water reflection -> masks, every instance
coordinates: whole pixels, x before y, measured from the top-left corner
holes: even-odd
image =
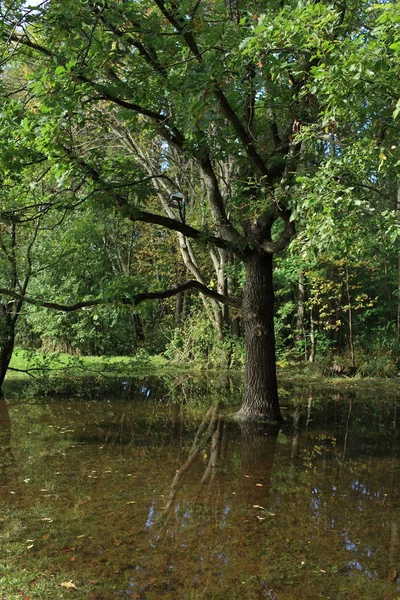
[[[12,451],[11,436],[11,421],[8,406],[3,395],[0,390],[0,500],[10,501],[12,495],[16,492],[11,488],[15,487],[17,477],[16,462]]]
[[[396,598],[400,592],[399,517],[400,506],[397,401],[352,397],[311,397],[309,388],[295,393],[296,400],[286,406],[287,420],[281,431],[258,424],[240,424],[230,420],[233,385],[225,380],[200,382],[182,377],[173,381],[115,381],[107,390],[96,388],[92,401],[82,400],[74,389],[72,396],[6,403],[0,400],[1,490],[0,499],[1,543],[7,550],[9,569],[18,574],[19,583],[7,582],[6,594],[33,596],[37,585],[46,586],[41,597],[50,599],[59,581],[73,581],[79,589],[73,595],[80,600],[89,598],[198,599],[258,599],[371,598]],[[44,575],[23,587],[23,569]],[[15,492],[10,505],[10,490]]]

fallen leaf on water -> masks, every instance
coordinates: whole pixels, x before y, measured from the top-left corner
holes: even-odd
[[[69,582],[63,582],[59,585],[62,587],[68,589],[73,589],[77,590],[78,589],[76,585],[71,581],[67,581]]]

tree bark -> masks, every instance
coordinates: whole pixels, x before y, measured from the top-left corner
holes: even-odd
[[[0,337],[0,391],[2,385],[10,363],[13,352],[15,339],[15,331],[14,324],[5,323],[4,331]]]
[[[280,422],[282,418],[279,406],[277,386],[274,323],[273,259],[272,255],[255,253],[250,257],[245,259],[246,281],[244,292],[242,309],[245,334],[246,352],[245,383],[243,404],[236,417],[243,420],[261,420],[267,422]]]
[[[397,284],[397,340],[400,345],[400,251],[398,254],[398,270],[397,277],[398,275]],[[398,222],[400,225],[400,181],[398,181],[397,188],[397,204],[396,202],[398,217]]]

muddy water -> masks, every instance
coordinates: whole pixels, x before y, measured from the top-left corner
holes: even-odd
[[[235,384],[224,382],[115,381],[112,386],[92,388],[86,381],[58,396],[29,396],[29,391],[9,393],[0,409],[0,598],[73,598],[95,600],[132,599],[300,599],[400,599],[400,477],[398,399],[312,393],[308,390],[291,390],[284,403],[285,423],[279,431],[258,426],[241,426],[230,419],[237,396]]]

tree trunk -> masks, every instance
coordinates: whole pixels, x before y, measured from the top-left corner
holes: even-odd
[[[315,363],[316,347],[315,324],[313,313],[313,309],[311,306],[310,311],[310,350],[309,359],[308,359],[310,363]]]
[[[5,324],[4,330],[0,337],[0,390],[2,385],[10,363],[14,348],[15,334],[14,326],[11,324]]]
[[[349,344],[351,359],[351,366],[355,369],[355,357],[354,344],[353,309],[351,296],[350,289],[350,281],[348,265],[346,261],[345,270],[345,274],[346,278],[345,281],[346,289],[346,293],[348,305],[347,309],[348,313],[349,340]]]
[[[298,281],[298,294],[297,305],[296,326],[296,330],[294,338],[297,345],[300,350],[301,344],[304,344],[304,355],[306,362],[308,356],[306,335],[305,328],[305,305],[306,297],[305,276],[303,271],[300,271]]]
[[[398,270],[397,277],[398,275],[397,286],[397,339],[400,344],[400,251],[398,254]],[[397,185],[397,206],[398,222],[400,226],[400,180]]]
[[[142,320],[140,314],[139,314],[135,312],[134,313],[130,313],[131,317],[131,322],[132,322],[135,333],[136,338],[137,342],[144,341],[145,337],[143,329],[143,325]]]
[[[246,279],[242,306],[246,348],[245,385],[243,404],[236,417],[243,420],[262,420],[268,422],[278,422],[282,420],[278,398],[276,371],[275,338],[274,331],[274,295],[272,279],[273,271],[273,260],[271,254],[254,254],[250,257],[245,259]]]

